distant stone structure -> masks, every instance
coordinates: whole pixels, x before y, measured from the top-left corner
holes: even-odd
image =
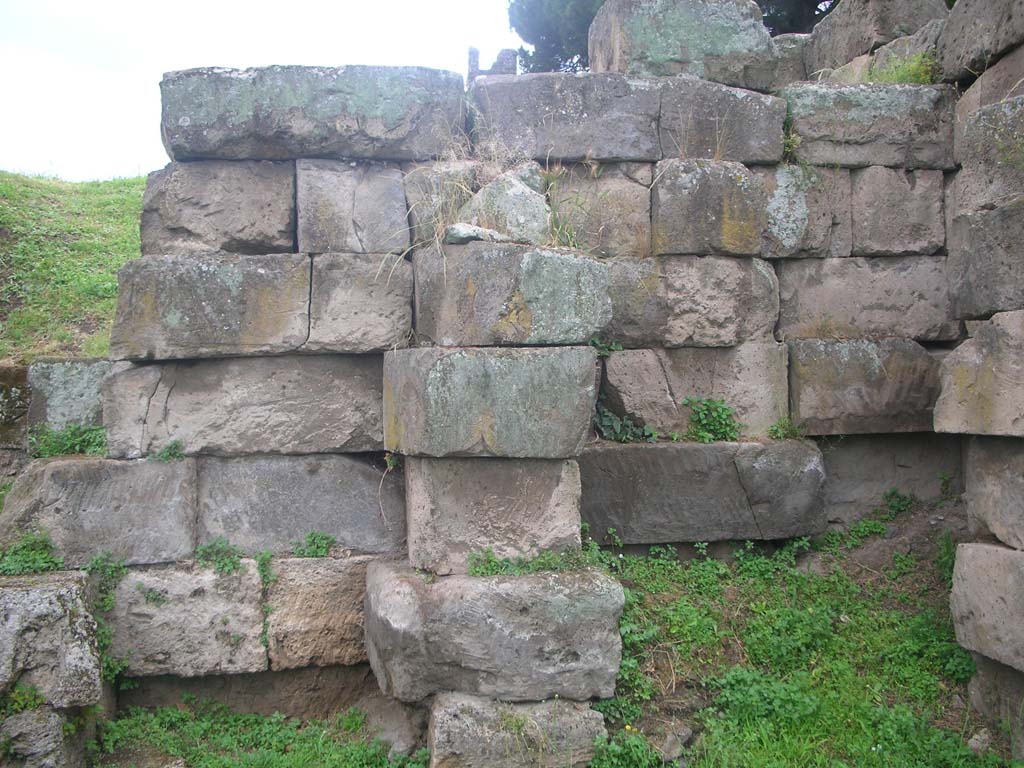
[[[468,56],[468,68],[467,83],[472,84],[477,77],[488,75],[516,75],[518,71],[518,52],[513,49],[502,49],[489,70],[480,70],[479,50],[470,46]]]

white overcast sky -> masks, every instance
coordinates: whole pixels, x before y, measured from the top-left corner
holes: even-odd
[[[168,162],[159,135],[160,106],[158,85],[162,72],[204,66],[244,67],[277,64],[337,66],[347,64],[417,65],[452,70],[465,76],[468,46],[481,49],[481,66],[488,67],[500,49],[521,44],[508,25],[506,0],[291,0],[231,2],[220,0],[77,0],[0,0],[0,169],[80,180],[142,175]]]

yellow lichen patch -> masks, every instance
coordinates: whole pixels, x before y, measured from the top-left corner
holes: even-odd
[[[969,412],[969,423],[981,431],[991,428],[995,422],[995,403],[992,396],[996,389],[997,385],[993,361],[983,357],[979,365],[964,363],[954,365],[950,373],[953,394],[956,402],[964,404]]]
[[[487,448],[490,452],[494,453],[498,452],[497,442],[495,432],[495,421],[493,412],[490,410],[484,410],[473,423],[471,444],[481,444]]]
[[[759,217],[755,211],[749,206],[743,196],[729,190],[724,196],[720,227],[722,249],[731,253],[737,253],[756,252],[760,246],[761,227]]]
[[[532,313],[520,291],[516,290],[509,299],[499,320],[492,325],[490,330],[499,340],[512,342],[517,341],[527,341],[533,329],[533,322]]]

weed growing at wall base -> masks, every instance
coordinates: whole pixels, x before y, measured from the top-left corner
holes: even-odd
[[[30,430],[28,438],[28,453],[33,458],[46,458],[67,455],[88,455],[105,456],[107,451],[106,434],[104,428],[99,426],[85,426],[72,424],[56,431],[43,424]]]

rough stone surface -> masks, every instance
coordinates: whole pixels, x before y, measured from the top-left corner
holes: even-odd
[[[809,435],[905,432],[931,431],[932,411],[939,389],[939,361],[920,345],[908,339],[858,340],[838,341],[806,339],[789,342],[790,362],[790,404],[793,419]]]
[[[1012,757],[1016,760],[1024,760],[1024,674],[1012,668],[978,654],[972,654],[975,663],[976,671],[969,685],[971,705],[981,716],[998,723],[1009,726]]]
[[[382,448],[381,356],[338,356],[295,356],[116,366],[104,383],[104,421],[108,435],[108,451],[112,457],[137,457],[160,449],[177,440],[185,452],[224,455],[243,453],[309,453],[373,451]]]
[[[1024,441],[1013,438],[997,437],[973,437],[966,441],[964,464],[967,509],[972,528],[991,534],[1007,545],[1019,550],[1024,550]]]
[[[966,117],[959,133],[958,153],[963,166],[955,181],[958,212],[969,212],[994,208],[1011,203],[1024,196],[1024,95],[1007,99],[972,112]],[[1024,71],[1021,70],[1019,83],[1024,90]],[[1024,69],[1024,58],[1020,66]]]
[[[83,567],[96,555],[106,551],[129,564],[143,564],[169,562],[190,557],[194,549],[197,475],[195,462],[191,460],[168,462],[117,461],[99,458],[54,458],[34,461],[18,479],[6,498],[0,518],[0,548],[9,546],[28,530],[43,531],[51,536],[56,554],[64,558],[66,567]]]
[[[938,62],[943,80],[956,81],[975,76],[981,72],[1003,52],[1016,45],[1024,43],[1024,0],[967,0],[951,10],[939,42],[939,55]]]
[[[588,347],[529,349],[445,349],[436,347],[393,351],[385,354],[384,424],[386,449],[410,455],[444,456],[498,456],[522,458],[567,458],[579,453],[588,435],[596,396],[596,352]]]
[[[779,94],[788,101],[794,134],[801,138],[795,152],[797,159],[814,165],[856,167],[878,165],[912,168],[952,169],[954,165],[952,156],[955,92],[948,87],[911,85],[831,85],[812,83],[801,83],[786,87]]]
[[[470,554],[489,548],[500,558],[532,557],[545,550],[560,551],[580,545],[580,474],[576,461],[409,458],[405,462],[409,534],[409,560],[413,567],[441,574],[467,573]]]
[[[126,661],[128,677],[170,674],[186,677],[263,671],[267,668],[267,654],[260,641],[263,617],[260,607],[260,581],[253,560],[242,559],[239,570],[229,574],[218,574],[210,567],[187,564],[134,568],[120,581],[115,594],[115,608],[106,616],[114,635],[110,654]]]
[[[462,77],[454,73],[415,67],[348,66],[338,68],[285,66],[241,70],[218,68],[193,69],[165,74],[161,83],[162,103],[162,134],[165,148],[175,160],[217,157],[229,159],[288,159],[305,157],[366,158],[393,160],[431,159],[443,153],[461,134],[464,110]]]
[[[0,447],[15,449],[22,449],[25,443],[27,424],[27,417],[31,399],[28,383],[28,371],[24,366],[2,365],[0,369]]]
[[[974,112],[988,106],[1004,100],[1024,96],[1024,44],[1012,51],[984,71],[980,76],[962,95],[956,104],[955,153],[957,161],[961,161],[960,154],[964,128]]]
[[[937,48],[945,23],[945,15],[927,22],[912,34],[899,37],[874,51],[873,56],[873,69],[877,72],[886,73],[896,66],[914,57],[927,56],[933,60],[937,60]]]
[[[613,530],[627,545],[744,539],[761,540],[810,535],[825,530],[822,494],[825,473],[821,454],[815,444],[804,441],[775,441],[766,443],[670,443],[623,445],[603,442],[588,447],[579,459],[583,486],[583,519],[594,532]]]
[[[949,236],[948,277],[956,315],[963,318],[984,318],[996,313],[1024,308],[1024,261],[1020,256],[1020,245],[1024,240],[1024,199],[996,209],[958,215],[953,220]]]
[[[0,476],[6,480],[10,480],[17,476],[28,462],[28,458],[24,451],[13,449],[8,449],[0,448]]]
[[[544,194],[528,186],[520,177],[520,172],[514,169],[500,175],[485,185],[458,211],[457,218],[459,222],[501,233],[513,241],[542,246],[551,240],[551,211]]]
[[[753,339],[770,339],[779,315],[778,282],[771,266],[759,259],[707,256],[672,256],[644,259],[619,258],[609,262],[612,317],[606,336],[628,347],[664,346],[668,347],[691,346],[726,347]]]
[[[755,170],[763,181],[766,198],[766,224],[762,239],[762,256],[767,259],[837,257],[848,257],[852,250],[852,228],[850,172],[845,169],[833,169],[787,164],[771,168]]]
[[[113,359],[166,359],[271,354],[295,350],[305,344],[309,331],[310,257],[299,254],[251,256],[216,253],[196,255],[148,256],[128,262],[118,273],[120,287],[117,312],[111,333],[110,354]],[[99,393],[98,380],[90,388],[96,397]]]
[[[30,365],[28,371],[28,387],[31,392],[31,400],[27,413],[29,425],[41,424],[58,431],[69,425],[95,426],[101,423],[101,385],[111,366],[108,360],[41,360]]]
[[[611,318],[612,306],[608,290],[609,270],[601,261],[577,252],[523,246],[476,242],[463,246],[445,246],[443,252],[435,248],[421,249],[414,254],[417,334],[438,344],[448,346],[530,345],[537,344],[583,344],[602,331]]]
[[[954,318],[946,274],[946,256],[786,260],[778,264],[781,309],[778,333],[783,339],[814,338],[908,337],[920,340],[954,340],[960,337],[960,322]]]
[[[657,255],[670,254],[713,255],[759,255],[761,246],[761,233],[764,226],[766,205],[761,180],[739,163],[704,160],[666,160],[657,164],[655,176],[657,180],[652,189],[652,254]]]
[[[439,162],[407,164],[403,166],[403,181],[414,245],[435,244],[443,239],[447,227],[456,223],[457,213],[478,189],[478,171],[480,164],[474,161],[439,161]]]
[[[997,314],[988,322],[980,325],[973,336],[950,353],[943,361],[941,371],[941,393],[935,406],[935,431],[943,432],[1024,437],[1024,322],[1024,310]]]
[[[610,697],[613,693],[621,652],[618,622],[625,598],[620,584],[600,571],[550,572],[524,576],[481,578],[455,575],[439,579],[429,579],[404,565],[378,561],[367,567],[366,640],[371,665],[384,693],[404,701],[417,701],[436,692],[454,690],[511,701],[536,701],[554,697],[576,700]]]
[[[584,768],[593,757],[595,741],[607,735],[602,716],[584,703],[560,701],[520,704],[511,704],[459,693],[443,693],[434,698],[431,708],[428,742],[431,753],[431,765],[437,768],[474,768],[481,765],[496,768]]]
[[[854,84],[865,83],[869,81],[873,61],[873,57],[868,53],[857,57],[833,70],[820,70],[821,74],[828,73],[823,82],[837,84]]]
[[[201,458],[198,497],[198,539],[200,544],[224,537],[252,556],[265,549],[277,554],[289,553],[295,543],[312,531],[329,534],[336,539],[338,547],[356,552],[389,553],[402,551],[405,538],[405,509],[401,472],[392,471],[383,476],[382,470],[363,457],[331,455],[255,456],[232,459]]]
[[[891,256],[934,253],[945,245],[943,206],[943,175],[941,171],[931,170],[908,171],[875,166],[856,170],[851,173],[853,242],[852,254],[856,256]]]
[[[203,251],[222,251],[252,254],[292,252],[296,251],[295,170],[293,163],[208,161],[191,163],[171,163],[163,169],[149,174],[144,197],[141,224],[141,245],[143,255],[181,255]]]
[[[708,80],[756,90],[767,90],[771,85],[776,65],[777,54],[757,4],[748,0],[727,0],[723,3],[704,0],[609,0],[598,11],[589,29],[589,61],[593,72],[620,72],[635,76],[666,76],[688,74]]]
[[[12,715],[0,722],[0,741],[4,746],[4,766],[30,768],[83,768],[85,764],[85,753],[82,735],[66,729],[75,724],[63,714],[49,707],[41,707]]]
[[[403,252],[411,244],[402,171],[398,166],[387,164],[304,159],[296,162],[297,207],[298,211],[298,246],[300,251],[315,253],[335,252],[368,253]]]
[[[792,83],[807,80],[807,72],[804,60],[805,56],[805,51],[810,39],[810,34],[789,33],[774,36],[772,41],[775,45],[778,57],[775,71],[770,90],[774,92]]]
[[[1024,553],[997,545],[995,544],[960,544],[957,548],[951,596],[951,610],[957,641],[966,648],[1007,665],[1019,671],[1024,671],[1024,607],[1021,600],[1024,589]]]

